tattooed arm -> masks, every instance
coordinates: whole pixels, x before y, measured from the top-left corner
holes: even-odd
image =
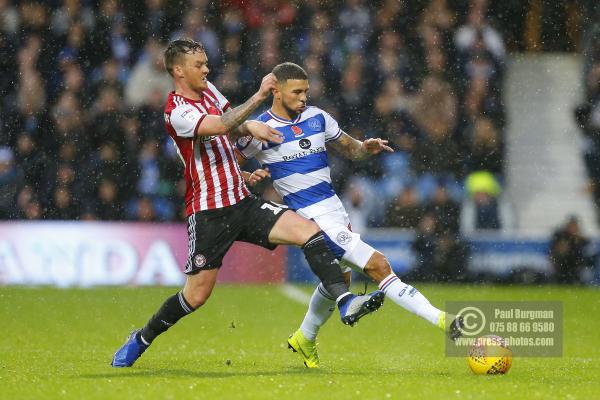
[[[204,136],[223,135],[233,131],[241,125],[263,101],[269,97],[271,90],[275,88],[277,81],[274,75],[271,73],[264,77],[258,92],[251,97],[243,104],[230,110],[221,116],[215,115],[206,115],[196,129],[196,136]],[[251,130],[246,129],[249,127],[244,127],[239,130],[239,134],[250,134],[254,135]]]

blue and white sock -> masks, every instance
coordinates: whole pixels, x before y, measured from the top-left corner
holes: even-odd
[[[380,282],[379,287],[390,300],[404,308],[410,312],[417,315],[422,318],[437,326],[442,311],[436,308],[415,288],[401,281],[396,275],[392,273]]]

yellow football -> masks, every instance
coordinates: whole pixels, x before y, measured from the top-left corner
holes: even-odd
[[[505,374],[510,368],[512,364],[512,351],[507,345],[506,340],[496,335],[486,335],[476,339],[472,346],[470,347],[467,359],[470,368],[475,374],[482,375],[486,375]]]

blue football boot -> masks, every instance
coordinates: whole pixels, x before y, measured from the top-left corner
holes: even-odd
[[[341,317],[341,320],[344,324],[352,326],[362,317],[379,309],[383,304],[385,296],[384,292],[378,290],[371,293],[363,295],[351,295],[351,298],[344,303],[339,309]]]
[[[136,338],[137,335],[140,330],[135,330],[131,332],[126,341],[117,351],[114,355],[111,364],[114,367],[131,367],[135,362],[144,352],[149,346],[142,343]]]

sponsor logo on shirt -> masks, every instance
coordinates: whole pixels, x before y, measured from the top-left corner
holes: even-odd
[[[282,160],[284,161],[288,161],[298,159],[309,155],[312,154],[320,153],[325,151],[325,147],[320,146],[322,147],[313,148],[303,151],[287,156],[282,156]]]
[[[311,143],[309,139],[304,138],[299,141],[299,146],[303,149],[307,149],[311,147]]]

